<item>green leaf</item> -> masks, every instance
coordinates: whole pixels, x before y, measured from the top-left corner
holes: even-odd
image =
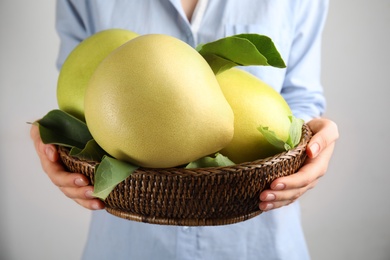
[[[59,110],[52,110],[41,119],[33,123],[38,125],[42,141],[46,144],[55,144],[70,147],[74,146],[80,149],[83,149],[89,140],[93,139],[85,123],[78,119],[63,111]]]
[[[291,123],[290,125],[289,132],[289,136],[286,142],[285,142],[277,137],[276,134],[267,127],[265,127],[261,126],[257,128],[263,135],[268,142],[278,149],[283,150],[283,149],[287,151],[296,147],[299,143],[301,139],[302,131],[302,127],[304,123],[304,120],[296,118],[295,116],[291,115],[292,116],[288,116]]]
[[[93,138],[92,140],[88,141],[84,149],[80,149],[76,147],[74,147],[70,150],[69,155],[84,160],[92,161],[96,161],[100,162],[105,155],[107,155],[107,154],[97,143]]]
[[[107,198],[110,193],[119,183],[123,181],[138,169],[138,167],[128,163],[106,156],[104,156],[101,163],[97,167],[95,171],[94,184],[94,189],[93,196],[97,197],[103,200]]]
[[[237,66],[244,66],[255,65],[272,66],[281,68],[285,68],[286,66],[280,54],[276,48],[271,38],[264,35],[254,34],[240,34],[227,37],[209,43],[198,45],[196,49],[206,60],[216,75],[227,69]]]
[[[299,143],[301,139],[302,131],[302,127],[304,123],[304,121],[303,119],[299,119],[292,115],[293,116],[289,116],[289,117],[291,124],[289,130],[289,137],[287,141],[287,142],[291,148],[292,148],[296,147]]]
[[[187,169],[198,168],[217,167],[221,167],[235,165],[235,163],[233,162],[225,156],[219,153],[217,153],[214,158],[209,156],[203,157],[193,162],[189,163],[186,167]]]
[[[278,149],[281,150],[286,150],[287,147],[285,142],[277,137],[274,131],[269,130],[269,127],[265,127],[261,126],[257,128],[263,135],[266,140],[272,145]]]
[[[213,71],[215,75],[217,75],[222,72],[231,68],[237,66],[237,63],[231,61],[221,57],[215,54],[204,54],[203,56],[204,58],[209,64]]]
[[[236,37],[244,38],[248,40],[253,44],[254,44],[259,52],[266,57],[268,65],[279,68],[285,68],[286,66],[285,62],[284,61],[276,47],[271,38],[268,37],[263,35],[253,34],[239,34],[241,35],[236,35]],[[253,64],[256,65],[258,64]]]

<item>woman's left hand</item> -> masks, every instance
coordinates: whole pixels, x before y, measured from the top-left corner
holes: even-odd
[[[260,195],[260,201],[259,208],[264,211],[266,211],[288,205],[296,200],[306,192],[317,184],[319,178],[323,176],[326,172],[334,149],[335,143],[339,136],[337,125],[332,120],[321,118],[316,118],[307,123],[313,134],[306,150],[308,157],[303,165],[298,172],[289,176],[278,178],[272,182],[269,189],[263,191]]]

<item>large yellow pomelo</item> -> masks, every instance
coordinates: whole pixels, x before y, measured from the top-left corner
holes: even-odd
[[[279,138],[284,141],[288,140],[289,133],[290,121],[289,117],[292,113],[289,106],[281,95],[271,87],[251,74],[235,67],[217,75],[217,79],[225,96],[233,110],[234,114],[234,136],[232,141],[220,152],[236,163],[248,162],[274,155],[280,151],[266,141],[264,137],[257,129],[260,125],[264,127],[269,127],[269,130],[274,131]]]
[[[170,36],[158,34],[151,34],[138,37],[128,42],[111,53],[97,68],[88,85],[85,98],[85,111],[86,121],[93,137],[104,150],[117,159],[124,160],[143,167],[161,168],[177,166],[188,163],[204,156],[217,152],[231,141],[233,134],[234,116],[231,108],[226,100],[210,67],[195,49],[180,40]]]
[[[87,84],[94,71],[99,64],[108,54],[121,45],[139,35],[134,32],[122,29],[108,29],[99,32],[88,37],[75,47],[66,59],[60,71],[60,72],[57,84],[57,100],[60,109],[84,121],[84,95]]]

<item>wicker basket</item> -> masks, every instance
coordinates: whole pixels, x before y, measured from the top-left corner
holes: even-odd
[[[301,142],[296,148],[269,158],[227,167],[222,167],[191,169],[179,168],[157,169],[140,168],[115,188],[105,200],[106,210],[113,215],[126,219],[142,222],[167,225],[175,225],[198,226],[232,224],[249,219],[260,214],[259,205],[259,193],[267,188],[274,179],[295,173],[301,166],[306,157],[306,146],[311,136],[310,130],[304,124]],[[72,172],[81,172],[87,176],[93,185],[94,168],[97,162],[82,161],[68,155],[68,150],[63,147],[59,147],[60,156],[66,167]]]

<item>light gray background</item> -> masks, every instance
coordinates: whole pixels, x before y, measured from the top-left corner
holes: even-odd
[[[328,20],[324,35],[323,54],[323,80],[328,100],[327,116],[338,123],[341,137],[337,144],[333,159],[326,176],[322,178],[318,185],[301,199],[302,205],[303,222],[313,260],[338,260],[351,259],[390,260],[390,193],[389,189],[390,173],[388,169],[390,140],[389,135],[389,82],[390,0],[338,0],[332,1]],[[40,117],[56,106],[55,89],[58,73],[54,66],[59,43],[54,27],[54,1],[44,0],[29,1],[15,0],[1,0],[0,5],[0,201],[0,259],[10,260],[31,259],[55,259],[62,260],[79,259],[86,237],[90,213],[67,198],[54,186],[42,171],[29,137],[29,126],[25,123]]]

